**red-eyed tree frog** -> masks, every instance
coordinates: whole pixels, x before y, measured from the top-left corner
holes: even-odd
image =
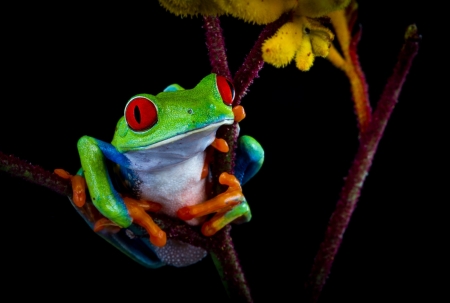
[[[206,190],[210,175],[208,171],[211,146],[223,152],[228,152],[228,147],[223,139],[216,139],[216,130],[223,125],[229,125],[242,119],[244,114],[241,107],[231,108],[235,89],[225,77],[210,73],[195,88],[186,90],[177,84],[171,85],[157,95],[139,94],[131,98],[125,106],[124,116],[118,121],[111,144],[84,135],[77,143],[82,168],[72,180],[74,191],[73,202],[87,222],[108,241],[141,264],[153,268],[163,265],[184,266],[197,262],[207,254],[204,250],[175,240],[167,239],[165,234],[153,221],[147,211],[159,211],[173,217],[177,217],[192,225],[202,225],[202,233],[210,237],[227,224],[236,221],[248,221],[252,216],[239,184],[244,183],[258,171],[263,163],[264,153],[258,142],[249,136],[239,138],[234,176],[226,173],[221,174],[219,182],[229,186],[227,191],[214,197],[209,197]],[[85,199],[82,176],[85,180],[92,203],[100,214],[95,217],[92,210],[83,210]],[[146,231],[150,237],[135,237]],[[107,232],[114,229],[120,231],[115,233]]]

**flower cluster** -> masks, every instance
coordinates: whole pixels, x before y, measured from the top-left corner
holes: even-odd
[[[237,0],[159,0],[161,5],[173,13],[180,16],[208,15],[213,16],[228,15],[258,24],[267,24],[277,20],[283,13],[291,13],[291,20],[281,27],[274,36],[266,40],[262,47],[264,61],[278,67],[286,66],[295,58],[296,66],[301,70],[306,71],[310,69],[316,56],[327,57],[334,36],[328,28],[322,25],[318,18],[337,10],[342,9],[349,4],[350,0],[249,0],[245,1]]]

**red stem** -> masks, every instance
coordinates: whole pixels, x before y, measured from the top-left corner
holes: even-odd
[[[7,155],[1,152],[0,153],[0,171],[3,171],[27,181],[46,187],[60,194],[65,195],[72,195],[72,190],[70,181],[64,179],[55,174],[45,170],[37,165],[33,165],[12,155]]]
[[[245,59],[244,62],[236,73],[234,79],[234,83],[236,91],[236,96],[232,106],[240,105],[241,99],[246,95],[249,86],[253,83],[253,79],[258,77],[258,73],[262,68],[264,64],[262,57],[262,45],[265,40],[274,35],[279,28],[285,23],[286,23],[291,16],[290,14],[283,14],[280,18],[273,22],[267,25],[263,30],[249,53]]]
[[[206,43],[209,57],[212,69],[212,72],[225,77],[229,79],[232,79],[228,64],[226,53],[225,45],[219,18],[211,16],[204,16],[204,27],[206,34]]]
[[[214,243],[222,243],[221,246],[213,250],[219,272],[233,302],[253,302],[241,267],[230,235],[230,226],[222,230],[215,236],[222,240]],[[238,105],[261,68],[263,67],[261,48],[263,42],[277,31],[279,27],[287,21],[289,15],[284,15],[276,21],[268,25],[262,32],[234,78],[234,83],[236,91],[236,97],[233,106]],[[218,17],[205,16],[204,19],[204,27],[206,31],[206,41],[210,60],[213,72],[227,77],[231,80],[231,74],[228,67],[224,42]],[[234,169],[235,149],[238,134],[237,131],[237,123],[230,126],[224,126],[219,129],[216,136],[227,141],[230,150],[226,155],[222,154],[216,153],[212,169],[213,178],[217,181],[219,174],[225,171],[232,173]],[[216,194],[222,191],[219,185],[215,190]]]
[[[390,116],[397,102],[402,86],[409,71],[413,60],[418,50],[418,43],[419,37],[417,33],[417,29],[415,25],[409,26],[405,36],[406,40],[400,52],[398,61],[379,101],[371,122],[366,133],[362,135],[360,145],[347,177],[335,210],[330,219],[324,240],[321,244],[317,254],[308,280],[306,284],[306,292],[310,302],[317,302],[318,299],[328,276],[335,257],[341,243],[343,235],[347,227],[360,195],[361,189],[371,166],[373,158]]]

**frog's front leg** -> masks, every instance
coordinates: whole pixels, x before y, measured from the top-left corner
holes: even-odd
[[[150,236],[150,241],[157,246],[164,246],[166,242],[166,234],[157,226],[146,212],[144,207],[136,200],[129,198],[122,198],[113,186],[108,172],[104,157],[124,167],[128,167],[130,163],[126,157],[115,149],[115,147],[110,144],[84,135],[78,142],[78,149],[82,167],[92,201],[96,208],[107,218],[120,227],[125,228],[130,226],[133,222],[145,228]]]
[[[213,213],[217,214],[211,219],[203,224],[202,229],[202,233],[207,236],[211,236],[226,225],[244,214],[234,209],[234,207],[245,201],[240,184],[236,177],[225,172],[219,176],[219,183],[230,187],[223,193],[213,198],[200,204],[180,208],[177,212],[177,216],[181,219],[186,221],[195,218],[204,216]]]
[[[187,220],[213,213],[217,213],[212,218],[203,224],[202,229],[202,233],[206,236],[211,236],[228,224],[232,222],[239,223],[248,222],[251,218],[251,212],[247,202],[242,192],[241,183],[245,183],[258,172],[263,163],[264,157],[264,152],[260,144],[254,138],[247,136],[242,136],[238,141],[236,165],[235,168],[235,176],[226,173],[222,173],[219,178],[219,183],[230,186],[225,192],[203,203],[196,205],[184,207],[178,210],[177,214],[180,219]]]

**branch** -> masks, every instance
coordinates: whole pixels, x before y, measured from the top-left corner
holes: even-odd
[[[72,195],[72,190],[70,181],[62,178],[55,174],[45,170],[39,166],[31,164],[12,155],[7,155],[1,152],[0,153],[0,170],[27,181],[43,186],[56,192],[62,195]]]
[[[235,250],[230,234],[231,227],[227,227],[218,232],[215,237],[221,239],[221,245],[216,247],[213,252],[212,256],[223,283],[228,292],[230,299],[234,302],[253,302],[252,298]],[[234,81],[236,91],[236,95],[233,106],[240,104],[242,98],[246,93],[249,86],[253,83],[253,79],[258,76],[258,72],[262,68],[264,63],[262,59],[261,47],[263,42],[277,31],[287,20],[289,15],[285,14],[276,21],[267,25],[262,32],[240,68],[236,74]],[[213,73],[214,72],[227,77],[231,80],[231,74],[228,67],[224,42],[220,25],[219,17],[204,16],[204,27],[206,31],[206,41]],[[222,126],[215,136],[225,139],[229,147],[229,152],[225,154],[216,152],[212,166],[212,174],[215,186],[214,191],[216,195],[224,190],[217,181],[220,174],[225,171],[233,174],[237,140],[238,136],[238,131],[237,122],[230,126]]]
[[[253,83],[253,79],[258,77],[258,73],[262,68],[264,64],[262,57],[262,46],[263,42],[275,34],[280,27],[288,21],[291,15],[287,13],[282,15],[279,19],[267,25],[263,30],[249,53],[246,57],[243,63],[239,69],[236,73],[233,81],[235,86],[236,92],[236,96],[233,105],[235,106],[240,104],[241,100],[246,94],[249,86]]]
[[[418,51],[420,37],[417,32],[416,25],[410,25],[406,31],[405,42],[400,52],[398,61],[379,101],[371,122],[366,133],[362,134],[360,145],[347,177],[335,210],[330,219],[324,240],[321,244],[313,265],[310,275],[306,284],[307,298],[312,302],[317,302],[318,299],[328,276],[335,257],[341,243],[343,235],[347,227],[360,195],[360,192],[370,168],[380,140],[393,110],[397,102],[402,86],[409,71],[413,60]]]

